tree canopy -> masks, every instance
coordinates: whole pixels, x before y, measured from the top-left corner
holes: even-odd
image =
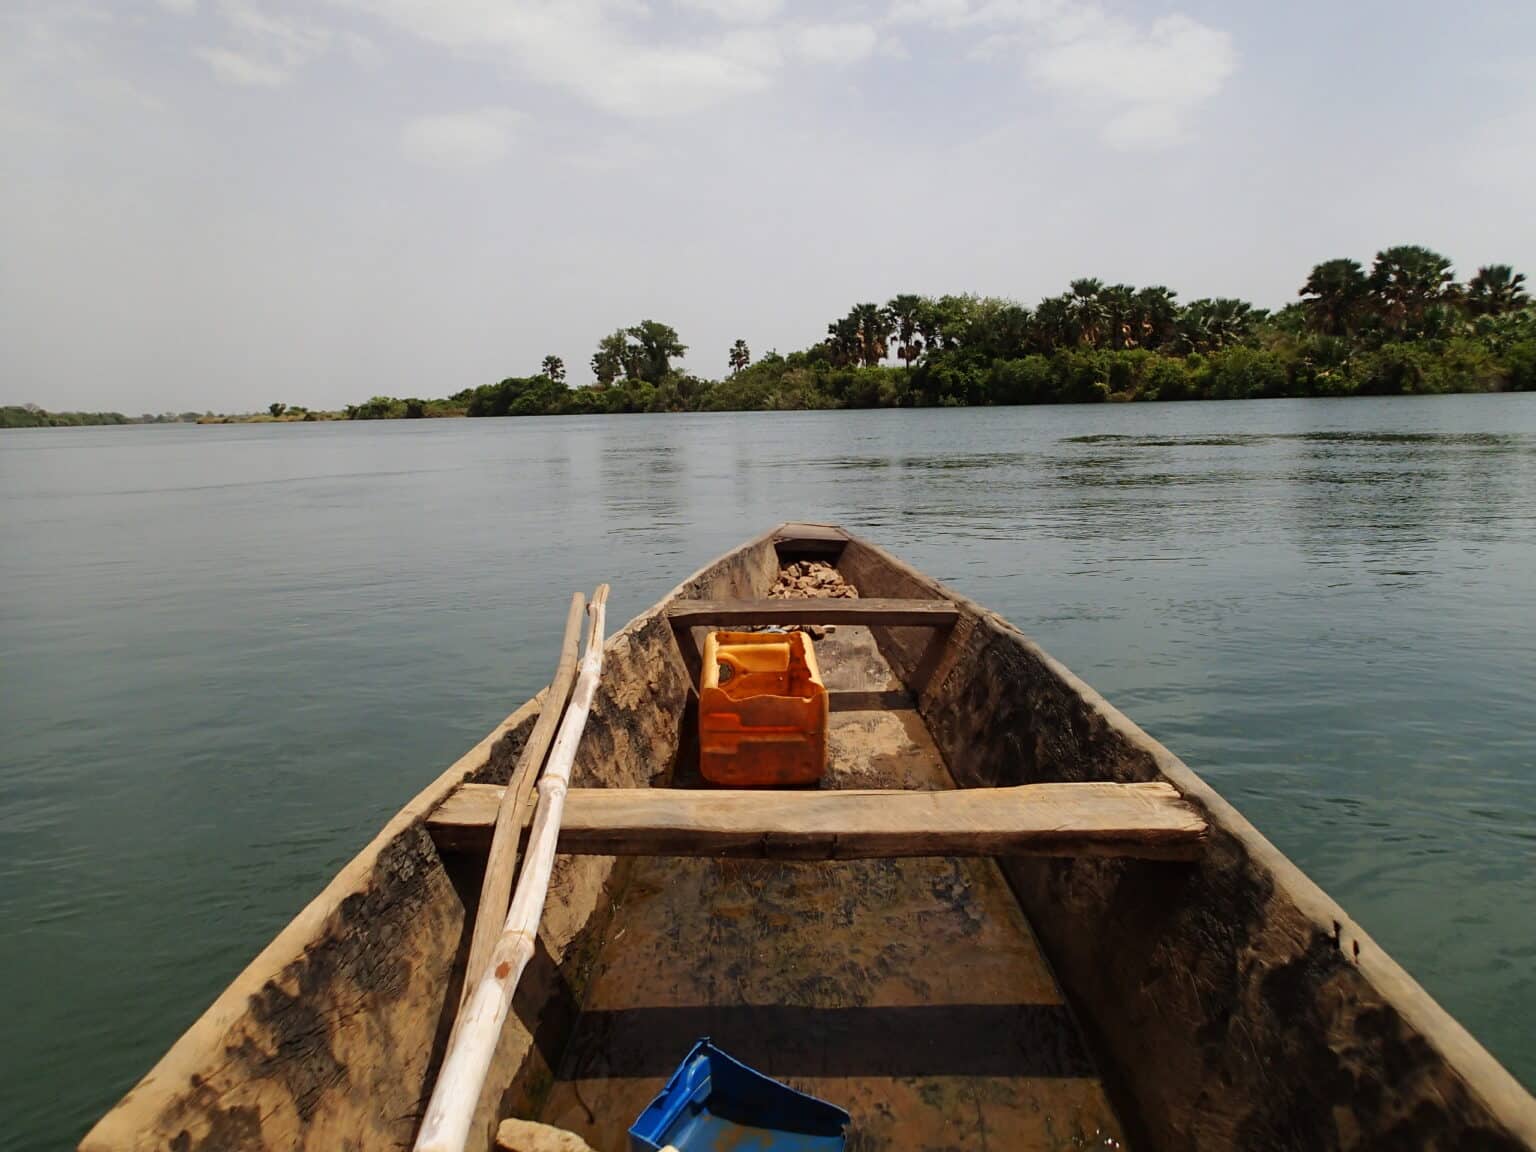
[[[1450,259],[1421,245],[1401,245],[1378,252],[1369,267],[1349,256],[1325,260],[1311,268],[1290,304],[1272,312],[1240,299],[1210,295],[1181,302],[1174,289],[1080,278],[1032,306],[995,296],[897,294],[885,303],[862,301],[826,324],[823,337],[803,350],[753,359],[744,338],[729,346],[724,379],[706,380],[678,368],[688,349],[673,326],[649,319],[615,330],[600,340],[589,361],[593,383],[571,387],[560,355],[546,355],[537,375],[512,377],[436,399],[377,397],[345,409],[350,419],[646,412],[937,406],[1368,395],[1536,389],[1536,312],[1523,275],[1508,264],[1487,264],[1459,283]],[[0,426],[130,421],[118,413],[48,413],[29,407],[0,409]],[[269,411],[241,419],[311,420],[342,416],[272,403]],[[178,419],[225,419],[188,413]]]
[[[1407,245],[1383,249],[1368,266],[1345,256],[1314,265],[1290,305],[1273,312],[1237,298],[1212,296],[1181,301],[1174,289],[1080,278],[1032,307],[1000,296],[900,294],[883,303],[862,301],[826,324],[824,338],[800,351],[752,359],[745,338],[730,345],[723,380],[701,379],[673,367],[687,351],[674,327],[651,320],[618,329],[600,341],[591,359],[593,385],[569,388],[548,368],[540,377],[514,378],[472,391],[469,415],[972,405],[1364,395],[1536,388],[1536,318],[1523,276],[1508,265],[1486,265],[1461,285],[1448,258],[1426,247]]]

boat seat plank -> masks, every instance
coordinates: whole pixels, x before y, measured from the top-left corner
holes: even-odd
[[[788,791],[572,788],[567,799],[558,850],[569,855],[661,855],[810,860],[978,856],[1098,856],[1155,859],[1194,859],[1208,831],[1204,819],[1170,784],[1058,783],[942,791],[882,790]],[[443,848],[477,851],[487,842],[503,789],[494,785],[464,785],[428,819],[428,828]]]
[[[841,553],[850,538],[845,531],[834,526],[798,523],[784,524],[774,533],[773,543],[780,555],[818,555],[834,557]]]
[[[667,615],[674,628],[710,626],[830,624],[839,625],[949,627],[958,619],[959,609],[951,601],[935,600],[865,598],[861,599],[768,599],[717,601],[701,600],[677,600],[667,608]]]
[[[780,541],[795,542],[806,540],[814,540],[843,543],[847,543],[850,537],[847,531],[837,525],[803,522],[788,522],[779,526],[773,533],[773,537],[776,542]]]

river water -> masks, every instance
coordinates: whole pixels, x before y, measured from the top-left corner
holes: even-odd
[[[0,1052],[0,1149],[45,1149],[71,1144],[397,807],[548,678],[570,590],[612,581],[616,626],[716,554],[786,518],[840,521],[1008,616],[1203,774],[1335,897],[1529,1086],[1536,1082],[1536,399],[1536,395],[962,410],[40,430],[0,433]]]

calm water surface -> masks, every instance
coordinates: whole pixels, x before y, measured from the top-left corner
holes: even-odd
[[[569,592],[610,579],[620,623],[708,559],[781,519],[843,522],[1009,616],[1207,777],[1339,900],[1529,1085],[1536,1078],[1536,537],[1536,395],[1400,400],[1302,401],[951,411],[43,430],[0,433],[0,1059],[0,1148],[44,1150],[72,1143],[390,814],[548,677]]]

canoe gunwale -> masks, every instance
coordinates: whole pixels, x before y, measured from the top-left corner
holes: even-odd
[[[404,837],[424,828],[427,816],[453,791],[490,763],[495,746],[505,737],[536,718],[546,693],[541,691],[510,714],[409,801],[382,828],[239,973],[117,1105],[94,1125],[79,1144],[82,1152],[98,1149],[142,1147],[140,1136],[156,1130],[160,1099],[178,1092],[182,1084],[196,1081],[208,1063],[207,1054],[218,1047],[265,989],[276,986],[315,940],[322,938],[342,913],[344,902],[369,888],[383,856]]]

